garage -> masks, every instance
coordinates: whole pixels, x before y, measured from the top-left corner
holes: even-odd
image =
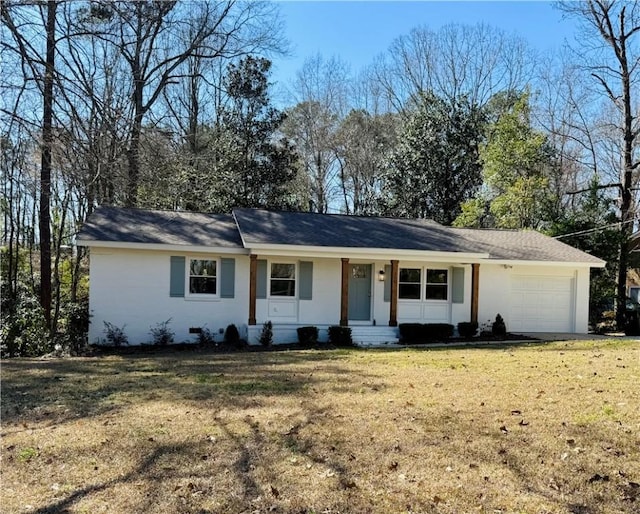
[[[510,297],[511,313],[508,323],[508,330],[515,332],[536,332],[541,331],[574,332],[574,326],[574,280],[572,276],[546,276],[512,275]]]

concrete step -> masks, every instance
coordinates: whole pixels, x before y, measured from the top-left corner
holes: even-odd
[[[352,334],[352,339],[354,343],[360,346],[384,346],[397,343],[399,339],[398,329],[396,327],[380,326],[356,326],[351,326]]]

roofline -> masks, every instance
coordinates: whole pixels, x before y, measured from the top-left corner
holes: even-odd
[[[172,251],[194,253],[240,254],[245,255],[249,254],[248,250],[239,246],[235,247],[208,246],[194,245],[186,245],[158,243],[122,242],[76,239],[76,246],[103,248],[128,249],[133,250],[149,250]]]
[[[339,257],[344,258],[351,257],[356,258],[376,256],[407,258],[444,258],[449,259],[453,258],[457,261],[464,260],[489,258],[489,254],[472,252],[450,252],[406,249],[384,248],[342,247],[328,247],[305,245],[254,244],[247,244],[251,254],[266,255],[298,256],[303,257]]]
[[[502,259],[492,259],[489,254],[465,252],[451,252],[416,250],[373,248],[299,246],[293,245],[254,245],[249,248],[167,244],[160,243],[120,242],[77,239],[75,245],[88,247],[139,250],[175,251],[185,253],[208,253],[246,255],[255,254],[262,256],[350,258],[358,259],[375,257],[394,258],[409,260],[441,260],[464,264],[492,264],[508,266],[535,265],[561,267],[573,267],[604,268],[607,262],[600,260],[596,262],[574,261],[553,261]]]
[[[488,259],[477,262],[480,264],[495,264],[509,267],[527,265],[532,265],[550,267],[570,267],[574,268],[578,267],[583,268],[603,268],[607,265],[605,261],[596,262],[576,261],[551,261],[529,260],[499,259]]]

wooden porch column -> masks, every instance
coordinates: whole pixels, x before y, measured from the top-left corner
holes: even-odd
[[[342,266],[341,289],[340,325],[341,326],[348,326],[348,306],[349,284],[349,258],[341,258]]]
[[[391,260],[391,276],[390,309],[390,313],[389,326],[397,326],[397,315],[398,293],[398,280],[399,260]]]
[[[479,294],[479,266],[481,265],[477,264],[472,264],[472,274],[471,297],[471,323],[478,323],[478,316]]]
[[[250,258],[250,267],[249,300],[249,314],[248,325],[256,325],[256,311],[257,269],[257,255],[251,253]]]

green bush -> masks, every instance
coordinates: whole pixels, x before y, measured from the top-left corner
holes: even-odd
[[[424,335],[425,340],[430,341],[441,341],[446,340],[452,337],[454,332],[454,326],[450,324],[442,323],[428,323],[423,325]]]
[[[317,326],[306,326],[297,328],[298,341],[301,345],[310,346],[317,344],[319,332]]]
[[[335,346],[353,346],[352,333],[350,327],[338,326],[330,326],[328,329],[329,342]]]
[[[409,344],[423,341],[423,324],[419,323],[400,323],[399,326],[400,337],[402,342]]]
[[[271,321],[266,321],[263,325],[259,341],[261,345],[268,348],[272,346],[273,342],[273,326]]]
[[[454,326],[450,324],[440,323],[428,323],[424,324],[418,323],[403,323],[399,325],[401,341],[406,344],[425,343],[435,341],[443,341],[448,339],[453,336]]]
[[[461,338],[471,338],[475,336],[478,329],[478,322],[459,322],[458,325],[458,332]]]
[[[246,345],[246,341],[241,340],[239,332],[235,324],[230,324],[226,328],[224,336],[224,343],[227,345],[232,346],[238,349],[243,349]]]
[[[505,322],[501,315],[498,313],[496,316],[495,320],[492,325],[492,335],[502,337],[506,336],[507,331]]]
[[[86,349],[88,342],[88,333],[90,317],[89,306],[88,301],[84,300],[79,302],[66,304],[61,311],[61,324],[65,328],[60,336],[62,344],[67,348],[71,354],[76,355],[80,354]]]
[[[627,312],[625,318],[625,323],[624,332],[626,336],[636,336],[640,335],[640,319],[637,312]]]
[[[0,352],[3,356],[15,357],[19,356],[26,357],[39,356],[51,352],[54,346],[49,334],[43,310],[40,305],[38,298],[25,287],[21,287],[15,297],[10,299],[3,299],[0,335]]]

